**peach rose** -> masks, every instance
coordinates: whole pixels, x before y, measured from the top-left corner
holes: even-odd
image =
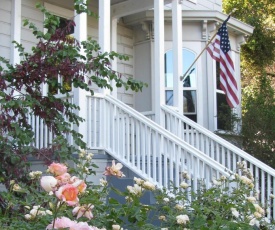
[[[76,187],[71,184],[68,184],[61,186],[55,193],[57,197],[58,198],[63,201],[64,201],[70,206],[76,205],[77,204],[79,200],[77,196],[79,191],[78,190]]]
[[[64,184],[69,182],[71,177],[72,176],[68,173],[64,173],[64,174],[54,177],[58,180],[59,184]]]
[[[79,190],[80,193],[83,193],[86,189],[87,186],[85,182],[84,181],[79,179],[78,177],[74,176],[72,178],[71,176],[69,183],[70,183]]]
[[[59,176],[65,173],[67,173],[67,166],[63,164],[53,162],[52,164],[48,166],[48,168],[49,172],[55,175],[55,176]]]

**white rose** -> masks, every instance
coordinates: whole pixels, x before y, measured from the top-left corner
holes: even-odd
[[[181,188],[185,189],[189,187],[190,186],[186,183],[184,182],[183,181],[180,185]]]
[[[112,225],[112,230],[120,230],[121,229],[120,225]]]
[[[31,220],[32,219],[32,215],[28,214],[26,214],[25,217],[26,220]]]
[[[239,216],[239,212],[235,209],[237,208],[231,208],[232,215],[236,217],[237,219]]]
[[[175,218],[177,219],[177,223],[180,224],[187,224],[185,223],[189,221],[189,217],[186,215],[179,215]]]
[[[52,176],[43,176],[40,181],[40,184],[43,189],[48,192],[51,192],[55,186],[56,186],[58,182],[57,179],[56,179]]]
[[[146,181],[143,183],[143,187],[148,190],[152,190],[151,191],[155,190],[155,185],[152,183],[148,181]]]

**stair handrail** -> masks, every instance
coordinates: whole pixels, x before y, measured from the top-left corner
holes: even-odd
[[[187,124],[218,143],[222,145],[233,152],[237,153],[239,156],[266,172],[274,177],[275,177],[275,170],[269,166],[252,156],[246,152],[240,149],[234,145],[222,138],[215,134],[211,132],[207,129],[197,124],[197,123],[190,119],[186,117],[181,115],[177,112],[166,105],[163,105],[160,107],[179,119],[184,121]]]
[[[127,105],[121,101],[109,95],[104,95],[105,99],[112,103],[117,105],[121,108],[122,108],[126,111],[132,116],[139,120],[140,120],[153,128],[158,132],[162,134],[168,138],[168,139],[173,140],[179,145],[182,146],[188,151],[195,153],[196,157],[197,157],[202,160],[204,160],[215,169],[221,173],[225,174],[223,175],[228,175],[229,169],[218,163],[210,157],[206,155],[188,143],[184,141],[172,133],[168,131],[158,124],[145,116],[140,113],[134,109]],[[98,94],[97,97],[101,97]]]

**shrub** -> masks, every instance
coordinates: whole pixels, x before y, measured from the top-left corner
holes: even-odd
[[[183,180],[180,186],[169,190],[157,188],[153,183],[139,178],[134,178],[134,186],[127,186],[126,191],[120,191],[113,187],[108,185],[108,178],[112,176],[120,178],[124,176],[121,171],[122,165],[113,161],[112,165],[107,167],[105,173],[107,180],[102,178],[97,186],[86,178],[95,175],[94,169],[97,165],[91,164],[92,155],[81,150],[76,168],[69,168],[64,164],[52,162],[48,167],[47,175],[37,172],[31,172],[28,177],[28,183],[16,183],[12,181],[8,191],[1,193],[6,203],[6,207],[1,209],[1,216],[0,223],[3,229],[66,229],[143,229],[275,229],[275,225],[271,224],[265,217],[266,213],[258,201],[258,195],[254,188],[254,178],[243,162],[239,163],[240,174],[232,174],[228,178],[223,176],[218,179],[213,179],[213,186],[208,189],[204,186],[203,179],[199,191],[193,192],[190,186],[190,177],[187,172],[183,176]],[[148,205],[141,202],[143,195],[149,191],[153,193],[157,204]],[[115,199],[109,197],[110,190],[114,190],[119,195],[125,198],[125,202],[119,202]],[[271,199],[275,198],[271,193]]]

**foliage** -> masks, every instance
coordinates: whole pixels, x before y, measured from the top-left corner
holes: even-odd
[[[123,80],[120,74],[111,69],[111,61],[115,58],[127,61],[128,57],[114,52],[107,53],[101,53],[99,44],[90,38],[86,41],[80,42],[68,35],[75,22],[70,20],[64,28],[59,28],[60,19],[47,11],[40,3],[36,5],[45,14],[44,28],[41,32],[34,23],[25,20],[23,24],[31,29],[38,42],[36,46],[32,48],[32,53],[27,53],[22,45],[15,41],[13,41],[21,56],[21,62],[15,66],[10,65],[8,60],[0,56],[0,105],[1,109],[0,118],[0,182],[8,183],[11,177],[17,180],[24,180],[25,173],[28,169],[27,162],[30,157],[34,157],[49,163],[53,159],[60,161],[69,159],[79,146],[85,150],[85,143],[81,140],[82,135],[71,129],[71,125],[77,125],[84,120],[76,114],[80,108],[69,100],[72,96],[69,91],[72,87],[82,89],[93,94],[92,85],[112,90],[111,81],[115,82],[116,86],[137,91],[142,90],[143,84],[131,78]],[[41,120],[40,129],[48,130],[53,138],[52,145],[39,147],[34,146],[34,137],[40,135],[30,124],[30,117]],[[75,1],[76,10],[80,13],[86,11],[91,14],[81,1]],[[69,144],[66,136],[71,135],[74,141],[74,146]],[[57,82],[60,75],[63,79],[63,83]],[[56,92],[60,92],[64,96],[56,97]],[[48,92],[42,89],[48,85]],[[33,119],[36,126],[40,125]]]
[[[235,1],[223,0],[223,10],[228,13],[234,9],[238,9],[231,15],[253,26],[254,30],[252,35],[248,37],[246,44],[242,45],[241,58],[241,63],[242,83],[243,89],[242,94],[243,98],[242,105],[243,110],[242,119],[242,134],[244,142],[243,145],[245,150],[269,165],[275,167],[274,150],[274,143],[275,135],[272,121],[275,115],[274,104],[275,97],[274,92],[275,83],[274,78],[275,74],[274,70],[275,56],[275,6],[272,0],[262,0],[258,1],[248,0],[233,0]]]
[[[242,47],[242,57],[243,73],[245,76],[248,71],[248,78],[254,77],[252,73],[259,72],[263,71],[266,67],[274,63],[275,59],[275,16],[275,7],[272,0],[262,0],[258,1],[250,0],[236,0],[232,1],[228,0],[223,0],[223,10],[227,13],[229,13],[236,9],[232,15],[234,17],[254,27],[254,30],[252,36],[249,36],[247,42]]]
[[[275,92],[270,83],[270,80],[266,76],[262,76],[256,83],[248,87],[244,90],[243,99],[243,123],[248,125],[244,125],[242,129],[244,140],[244,148],[255,157],[260,158],[264,162],[269,165],[273,168],[275,167],[275,160],[274,156],[275,152],[275,126],[274,122],[272,122],[275,118]]]
[[[183,180],[179,187],[175,187],[171,190],[157,188],[151,182],[138,178],[134,178],[135,184],[126,188],[125,192],[108,185],[108,181],[112,176],[123,177],[120,171],[122,167],[120,163],[107,167],[105,173],[109,179],[101,179],[99,185],[92,184],[91,179],[95,174],[94,169],[97,165],[91,165],[92,155],[81,150],[77,164],[76,169],[68,169],[65,164],[52,163],[48,168],[46,175],[39,171],[31,172],[28,177],[29,184],[11,182],[8,192],[1,192],[7,203],[7,209],[0,209],[0,219],[1,229],[29,229],[82,229],[86,230],[113,229],[175,229],[202,229],[275,229],[274,225],[269,223],[265,218],[265,209],[258,204],[258,194],[254,189],[254,179],[244,161],[238,163],[240,174],[233,174],[228,177],[223,176],[218,179],[213,178],[213,187],[205,188],[203,180],[197,192],[192,191],[191,185],[192,181],[188,173],[184,171]],[[144,194],[150,191],[155,195],[156,203],[152,205],[145,205],[142,201]],[[126,202],[120,202],[113,197],[108,197],[112,189],[119,195],[124,198]],[[69,184],[73,189],[64,191]],[[270,194],[270,199],[274,199],[274,195]],[[59,193],[61,189],[63,192],[61,197]],[[78,202],[72,204],[73,199]],[[73,194],[75,189],[77,193]]]

